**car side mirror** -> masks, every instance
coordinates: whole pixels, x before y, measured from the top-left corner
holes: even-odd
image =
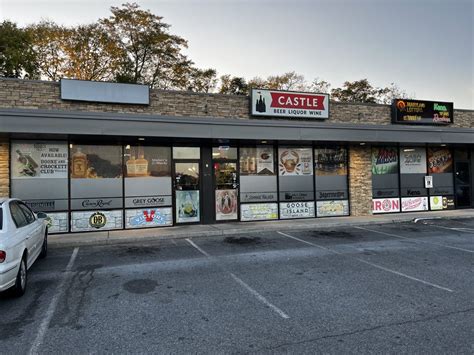
[[[45,213],[43,212],[40,212],[36,213],[37,217],[41,219],[45,219],[49,216]]]

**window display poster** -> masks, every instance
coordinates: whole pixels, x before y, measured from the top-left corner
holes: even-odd
[[[425,148],[416,147],[418,148],[400,148],[400,170],[401,174],[426,174],[426,153]]]
[[[420,211],[424,211],[428,210],[428,198],[426,197],[406,197],[401,199],[402,206],[401,210],[403,211],[401,212]]]
[[[237,219],[237,208],[238,204],[237,197],[237,190],[231,189],[225,190],[215,190],[216,216],[216,220],[230,220]]]
[[[52,234],[57,233],[64,233],[68,232],[68,213],[66,212],[60,212],[56,213],[47,213],[47,216],[46,221],[48,229],[48,233]]]
[[[30,178],[67,178],[68,166],[68,148],[67,143],[63,143],[44,141],[38,141],[30,142],[21,141],[12,143],[11,150],[11,175],[12,179]]]
[[[125,177],[150,177],[171,176],[171,148],[167,147],[133,146],[126,145],[124,153],[125,165]]]
[[[310,148],[279,147],[278,152],[279,175],[283,176],[313,175],[313,166],[312,149]]]
[[[430,209],[433,210],[454,209],[455,205],[454,204],[454,198],[451,196],[431,196],[430,199]]]
[[[334,148],[317,148],[314,150],[315,158],[315,167],[317,176],[336,175],[347,175],[347,168],[346,149],[341,147],[336,147]]]
[[[187,190],[183,191],[176,191],[176,221],[179,223],[183,223],[200,222],[200,212],[199,191],[195,190]]]
[[[90,231],[104,230],[121,229],[123,226],[123,214],[122,210],[110,210],[108,211],[80,211],[71,213],[71,229],[73,232]]]
[[[372,212],[375,214],[385,213],[400,212],[400,199],[398,198],[386,198],[384,199],[373,199],[372,202]]]
[[[259,204],[245,204],[241,205],[241,221],[254,221],[269,220],[273,220],[278,219],[278,203],[261,203]]]
[[[99,178],[120,178],[122,175],[122,146],[106,146],[84,145],[74,145],[71,149],[71,178],[86,178],[90,179]]]
[[[448,148],[438,147],[432,147],[427,149],[428,159],[428,169],[430,174],[445,173],[453,173],[453,161],[451,152]]]
[[[398,173],[398,149],[393,147],[372,147],[372,174],[376,175],[393,174]]]
[[[173,224],[172,209],[171,207],[159,208],[137,209],[125,210],[126,228],[142,228],[164,226],[170,226]]]
[[[314,201],[310,201],[306,202],[296,202],[280,203],[280,218],[285,219],[306,218],[315,217]]]
[[[349,215],[349,204],[348,200],[334,200],[330,201],[318,201],[316,207],[317,205],[317,212],[316,216],[319,217],[341,216],[345,216]]]
[[[274,174],[274,161],[273,146],[257,146],[256,152],[257,168],[257,174],[262,175],[270,175]]]

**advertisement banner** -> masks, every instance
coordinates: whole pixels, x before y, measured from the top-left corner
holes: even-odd
[[[215,194],[216,214],[216,220],[232,220],[237,219],[237,208],[238,204],[237,199],[237,190],[229,189],[227,190],[216,190]]]
[[[317,210],[316,217],[342,216],[349,216],[349,204],[348,200],[334,200],[332,201],[317,201]]]
[[[47,223],[48,231],[49,234],[60,233],[64,233],[68,232],[68,223],[69,217],[67,212],[58,212],[56,213],[47,213],[47,217],[46,219]]]
[[[125,148],[124,158],[125,164],[125,177],[129,178],[142,177],[154,177],[171,176],[171,148],[167,147],[133,146],[127,145]]]
[[[428,210],[428,197],[404,197],[401,199],[402,209],[401,207],[402,212],[417,211],[424,211]]]
[[[445,173],[453,173],[453,160],[451,152],[449,149],[441,147],[440,148],[436,147],[432,147],[427,149],[428,161],[428,170],[430,174]]]
[[[301,118],[326,119],[329,117],[329,94],[319,94],[303,92],[294,92],[280,91],[261,89],[252,89],[251,96],[252,115],[257,116],[273,116],[278,117]]]
[[[117,145],[112,146],[84,145],[74,145],[71,149],[71,179],[92,179],[115,178],[122,178],[122,147]]]
[[[278,150],[279,176],[290,176],[309,175],[313,175],[313,165],[312,150],[313,149],[309,148],[280,147]]]
[[[393,174],[398,174],[398,149],[391,147],[372,147],[372,174],[376,175]]]
[[[347,162],[346,149],[341,147],[336,148],[317,148],[314,150],[315,164],[316,176],[338,175],[347,175]]]
[[[314,201],[310,201],[308,202],[296,202],[280,203],[280,219],[289,219],[304,218],[315,217]]]
[[[170,206],[165,208],[155,208],[143,209],[125,210],[126,225],[125,223],[126,228],[142,228],[162,226],[170,226],[173,224],[172,209]]]
[[[415,148],[400,148],[400,174],[414,174],[416,173],[421,174],[426,174],[426,153],[425,148],[419,147]]]
[[[433,210],[442,210],[443,208],[443,197],[441,196],[431,196],[430,199],[430,209]]]
[[[259,204],[245,204],[241,205],[241,221],[254,221],[269,220],[273,220],[278,219],[278,203],[261,203]]]
[[[257,146],[256,152],[257,158],[256,156],[257,163],[256,161],[257,174],[264,175],[270,175],[274,174],[275,169],[274,168],[274,161],[273,146]]]
[[[177,223],[183,223],[200,222],[200,210],[199,195],[199,191],[189,190],[191,191],[176,191],[176,219]]]
[[[112,210],[110,211],[81,211],[71,213],[71,229],[73,232],[90,231],[104,230],[121,229],[123,228],[123,219],[122,210]]]
[[[383,199],[373,199],[372,202],[372,210],[373,214],[388,213],[396,212],[400,212],[400,199],[398,198],[387,198]]]
[[[453,123],[453,103],[449,102],[429,101],[398,99],[393,101],[392,108],[392,123],[419,124],[434,124],[438,125],[440,124],[444,125]]]
[[[19,141],[17,142],[13,141],[11,147],[11,179],[32,178],[67,178],[68,172],[68,148],[67,143],[62,143],[46,141],[25,142]]]

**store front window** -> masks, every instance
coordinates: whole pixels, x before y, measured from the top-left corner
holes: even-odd
[[[422,211],[428,210],[428,192],[424,184],[427,171],[427,166],[426,149],[423,147],[400,147],[400,177],[401,199],[401,212]]]
[[[233,147],[215,147],[212,154],[213,158],[214,181],[215,189],[215,217],[216,221],[233,220],[238,220],[238,189],[237,154],[237,148]]]
[[[372,165],[372,211],[374,214],[400,212],[401,208],[400,206],[399,189],[399,153],[397,147],[383,146],[378,146],[376,147],[372,147],[371,157]]]
[[[433,178],[433,188],[429,189],[430,199],[430,209],[433,210],[454,209],[454,190],[453,167],[453,157],[451,149],[444,147],[429,147],[427,150],[428,168],[428,172]]]

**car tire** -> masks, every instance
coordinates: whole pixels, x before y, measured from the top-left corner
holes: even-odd
[[[46,229],[44,237],[42,246],[40,255],[39,256],[40,259],[42,259],[46,258],[48,250],[48,230]]]
[[[12,292],[15,297],[20,297],[25,293],[27,284],[27,270],[26,257],[26,253],[25,253],[20,263],[20,265],[15,284],[12,288]]]

